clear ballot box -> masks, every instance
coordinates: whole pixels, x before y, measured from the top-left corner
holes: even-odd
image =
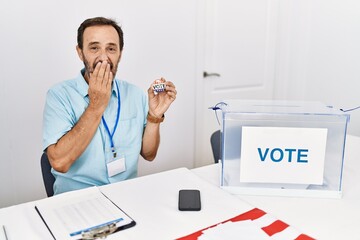
[[[265,100],[226,100],[221,108],[222,115],[221,124],[221,149],[221,187],[230,192],[236,194],[294,196],[313,197],[340,198],[342,191],[342,175],[347,125],[350,119],[349,115],[341,111],[318,102],[275,101]]]

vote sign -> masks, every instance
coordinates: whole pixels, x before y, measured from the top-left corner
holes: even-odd
[[[265,183],[279,183],[302,184],[323,184],[324,168],[326,147],[327,135],[327,128],[301,128],[279,127],[242,127],[241,153],[240,170],[240,182]]]

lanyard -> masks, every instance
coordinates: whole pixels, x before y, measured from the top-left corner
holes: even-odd
[[[102,116],[102,121],[106,130],[106,131],[108,134],[110,139],[111,149],[113,153],[114,157],[116,157],[115,146],[114,147],[113,137],[117,127],[119,119],[121,106],[120,97],[120,93],[118,85],[116,81],[115,82],[116,86],[118,95],[118,103],[117,114],[115,123],[114,128],[112,132],[113,133],[111,133],[107,124],[105,120],[104,116]]]

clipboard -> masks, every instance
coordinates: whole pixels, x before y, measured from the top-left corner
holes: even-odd
[[[37,202],[35,208],[40,217],[49,231],[53,239],[89,240],[94,239],[105,238],[109,235],[122,230],[135,226],[136,222],[96,187],[92,187],[85,189],[61,194]]]

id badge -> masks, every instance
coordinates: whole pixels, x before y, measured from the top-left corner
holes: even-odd
[[[108,177],[112,177],[125,171],[126,171],[126,162],[125,155],[123,154],[116,153],[114,157],[114,154],[111,154],[110,159],[107,164],[107,169]]]

